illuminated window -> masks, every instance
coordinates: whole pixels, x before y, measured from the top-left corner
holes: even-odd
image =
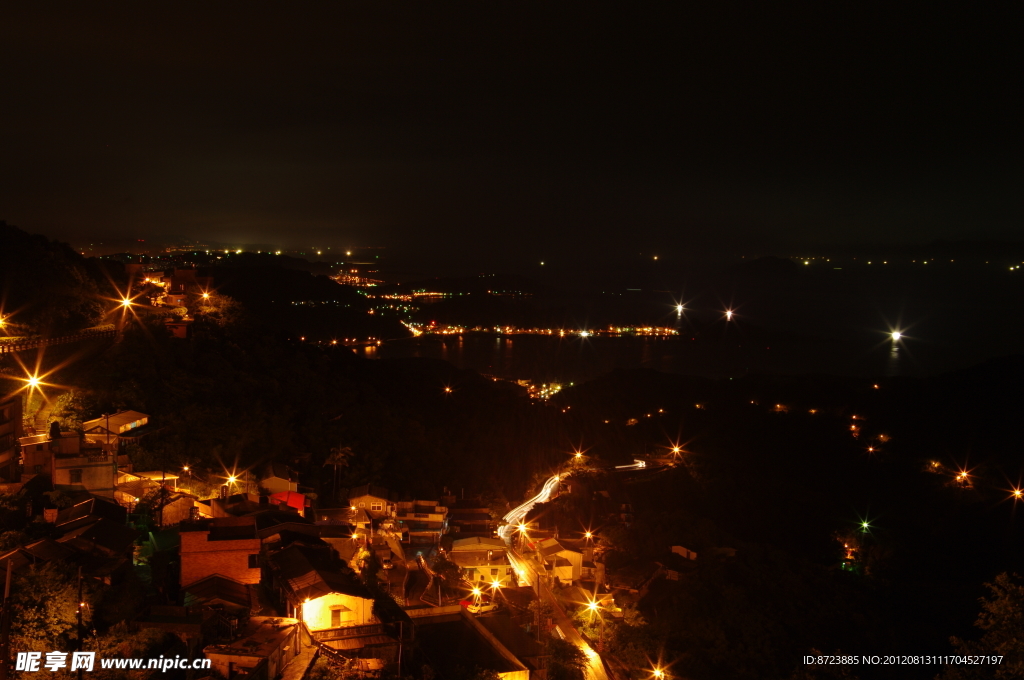
[[[383,509],[383,503],[379,502],[374,502],[372,503],[371,504],[371,511],[382,511]]]
[[[360,502],[358,505],[359,508],[365,508],[365,502]]]

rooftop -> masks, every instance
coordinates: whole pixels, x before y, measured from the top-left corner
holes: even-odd
[[[290,639],[299,623],[297,619],[276,617],[252,617],[240,631],[241,635],[239,639],[226,645],[212,645],[205,648],[203,653],[214,654],[259,657],[268,657]]]
[[[134,422],[150,418],[147,414],[131,410],[126,410],[113,414],[108,417],[102,417],[87,421],[83,423],[83,429],[87,431],[96,427],[100,427],[111,432],[120,432],[122,428]]]

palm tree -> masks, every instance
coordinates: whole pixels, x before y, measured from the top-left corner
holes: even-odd
[[[339,446],[331,449],[329,455],[325,461],[324,466],[330,465],[333,466],[333,474],[332,493],[337,501],[338,468],[347,466],[350,458],[354,455],[352,449],[348,446]]]

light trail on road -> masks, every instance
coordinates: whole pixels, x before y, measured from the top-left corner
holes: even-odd
[[[520,585],[534,585],[535,570],[528,560],[516,552],[512,540],[513,535],[517,532],[528,514],[537,503],[548,502],[557,490],[561,481],[561,476],[556,474],[549,478],[535,496],[525,501],[507,513],[503,519],[508,523],[498,529],[498,534],[508,547],[507,554],[510,562],[517,571]],[[609,680],[600,656],[583,638],[573,625],[571,620],[566,616],[549,590],[541,583],[544,592],[551,602],[560,622],[557,627],[562,637],[583,651],[587,662],[585,669],[587,680]],[[629,471],[646,469],[647,465],[645,461],[634,459],[634,463],[629,465],[616,466],[614,470]]]
[[[618,470],[638,470],[646,468],[647,466],[646,462],[641,460],[634,459],[634,463],[630,465],[616,466],[615,469]]]
[[[509,524],[499,528],[498,534],[502,539],[509,543],[513,534],[535,504],[547,502],[557,489],[560,482],[560,475],[554,475],[547,480],[538,494],[524,502],[506,514],[503,519]]]

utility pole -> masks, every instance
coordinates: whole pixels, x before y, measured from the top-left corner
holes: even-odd
[[[9,641],[11,619],[10,614],[10,592],[13,568],[12,561],[8,559],[2,612],[0,612],[0,680],[7,680],[9,676],[10,654],[10,639]]]
[[[78,603],[77,622],[78,644],[78,651],[84,651],[84,638],[82,621],[84,605],[83,599],[82,566],[78,567]],[[83,669],[79,666],[78,671],[78,680],[82,680]]]

